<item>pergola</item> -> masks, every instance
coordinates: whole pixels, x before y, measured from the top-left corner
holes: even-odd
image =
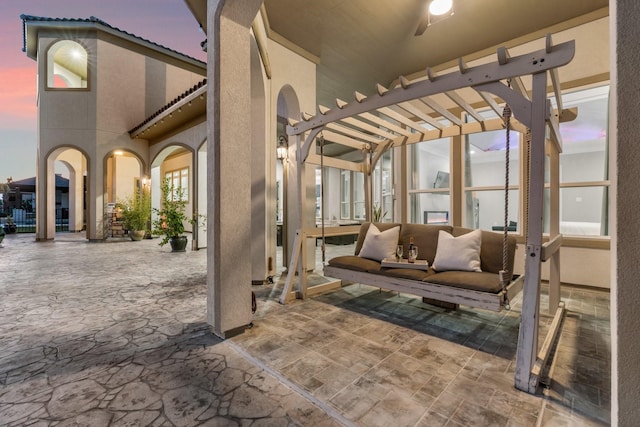
[[[536,393],[541,373],[559,331],[565,305],[560,300],[560,274],[559,251],[562,241],[559,231],[559,154],[562,150],[559,122],[575,118],[576,112],[563,108],[557,69],[571,61],[575,52],[575,41],[554,45],[549,34],[544,49],[512,57],[506,48],[498,48],[496,61],[471,67],[460,58],[457,71],[438,75],[428,68],[424,77],[412,81],[400,76],[398,87],[388,88],[378,84],[374,95],[368,96],[356,92],[352,103],[337,99],[335,108],[318,106],[318,115],[302,114],[302,121],[290,121],[286,131],[290,137],[295,136],[295,147],[290,148],[297,177],[295,185],[300,212],[304,211],[303,168],[305,163],[363,172],[365,179],[365,207],[369,219],[371,211],[371,173],[384,152],[392,148],[436,139],[504,129],[503,104],[509,104],[514,118],[513,129],[527,135],[528,147],[527,201],[525,216],[526,253],[522,307],[514,384],[520,390]],[[281,302],[285,303],[290,291],[295,270],[299,275],[297,297],[304,298],[307,294],[306,269],[306,238],[357,232],[358,227],[322,227],[322,231],[302,226],[304,222],[300,219]],[[549,311],[555,313],[551,327],[542,345],[538,345],[541,283],[541,263],[550,260]],[[362,163],[323,156],[321,146],[329,142],[363,151]],[[543,244],[543,196],[545,184],[545,156],[549,155],[550,189],[550,238]],[[499,118],[485,119],[478,109],[489,107]],[[553,109],[548,94],[549,81],[558,109]],[[531,90],[527,91],[522,77],[531,77]]]

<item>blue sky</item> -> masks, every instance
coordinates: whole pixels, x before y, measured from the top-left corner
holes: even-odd
[[[0,0],[0,100],[0,182],[5,182],[9,176],[16,180],[35,176],[37,140],[36,101],[36,62],[28,58],[22,50],[22,27],[21,14],[58,18],[88,18],[93,15],[113,26],[181,52],[204,61],[207,55],[200,50],[200,44],[206,37],[182,0]]]

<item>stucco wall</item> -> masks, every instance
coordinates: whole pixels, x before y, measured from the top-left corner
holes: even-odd
[[[640,317],[637,313],[640,296],[638,281],[640,274],[640,226],[640,192],[638,188],[638,166],[640,162],[640,146],[638,140],[640,125],[638,105],[640,56],[640,28],[637,24],[640,16],[640,3],[635,0],[610,0],[613,50],[612,66],[613,94],[610,130],[615,139],[612,156],[614,211],[612,246],[613,281],[611,302],[612,322],[612,425],[627,426],[637,425],[640,418],[640,406],[637,401],[640,394],[640,365],[637,358],[640,353]]]

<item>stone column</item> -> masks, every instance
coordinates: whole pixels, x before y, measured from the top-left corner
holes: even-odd
[[[90,241],[101,241],[107,238],[106,232],[105,203],[105,194],[106,188],[105,183],[106,173],[102,159],[97,153],[94,157],[88,160],[87,205],[87,209],[86,216],[87,236]],[[100,157],[100,161],[95,158]]]
[[[47,157],[43,161],[39,161],[37,166],[36,173],[36,241],[44,241],[54,239],[55,235],[55,225],[52,231],[49,217],[55,217],[55,212],[51,213],[51,206],[49,202],[50,197],[49,192],[52,178],[55,186],[55,177],[53,168],[49,174],[49,164],[51,163]],[[38,152],[38,159],[42,158]],[[40,146],[37,151],[40,152]]]
[[[235,1],[209,0],[207,15],[208,40],[207,159],[208,202],[207,238],[208,242],[207,267],[207,319],[216,335],[225,338],[240,332],[252,320],[251,305],[251,123],[250,37],[249,28],[261,5],[262,0]]]

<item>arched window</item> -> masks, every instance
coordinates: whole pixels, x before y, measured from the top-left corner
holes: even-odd
[[[53,44],[50,48],[48,52],[47,62],[48,66],[47,88],[63,88],[68,89],[83,88],[87,88],[87,72],[88,66],[87,53],[83,46],[76,42],[69,40],[62,40]]]

